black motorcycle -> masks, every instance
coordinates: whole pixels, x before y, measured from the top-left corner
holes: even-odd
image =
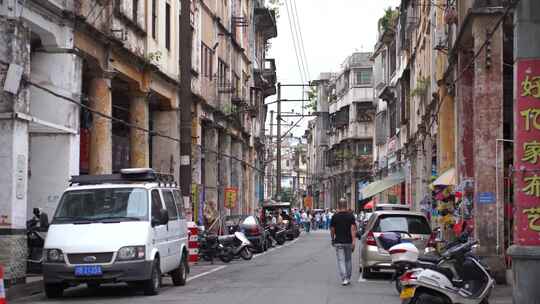
[[[33,208],[33,217],[29,220],[26,223],[27,246],[28,250],[27,261],[27,273],[37,273],[42,273],[43,251],[45,240],[45,235],[48,230],[49,224],[48,219],[48,215],[40,210],[39,208]]]
[[[233,259],[233,255],[231,249],[227,247],[220,243],[219,238],[216,234],[205,232],[199,233],[199,257],[204,260],[213,263],[214,259],[218,258],[225,263],[229,263]]]
[[[286,242],[286,238],[287,230],[275,224],[271,224],[264,228],[267,230],[268,241],[269,247],[271,247],[275,246],[274,244],[282,245]]]

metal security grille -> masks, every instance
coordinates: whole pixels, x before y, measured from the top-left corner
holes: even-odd
[[[107,252],[105,253],[87,253],[69,254],[67,255],[69,263],[72,264],[90,264],[109,263],[112,261],[113,253],[111,252]]]

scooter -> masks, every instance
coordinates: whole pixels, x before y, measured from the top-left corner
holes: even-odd
[[[29,220],[26,223],[27,246],[28,250],[27,261],[27,273],[42,273],[43,249],[47,231],[49,226],[47,214],[43,212],[38,208],[33,208],[33,217]]]
[[[465,304],[487,304],[491,292],[495,283],[489,272],[489,270],[477,257],[472,254],[472,249],[478,246],[478,241],[468,241],[447,249],[441,256],[441,261],[436,265],[419,265],[417,263],[418,251],[413,244],[398,244],[390,249],[392,260],[400,263],[409,264],[414,266],[399,278],[403,287],[400,296],[403,304],[452,304],[456,303]]]
[[[253,246],[252,244],[242,232],[237,231],[233,234],[218,237],[219,244],[223,246],[225,251],[229,253],[232,258],[238,258],[240,257],[245,260],[251,260],[253,256],[253,253],[251,249]]]

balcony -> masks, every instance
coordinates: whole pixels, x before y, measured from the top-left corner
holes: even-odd
[[[262,69],[254,69],[255,76],[254,81],[255,79],[255,86],[261,89],[264,98],[269,97],[267,96],[275,95],[277,91],[276,86],[277,79],[276,70],[275,59],[265,59],[264,65]]]
[[[362,103],[367,102],[371,103],[373,100],[373,87],[352,87],[342,96],[336,102],[331,104],[329,112],[331,114],[336,112],[347,106],[349,106],[354,103]]]
[[[277,37],[277,26],[275,16],[275,12],[265,7],[259,7],[255,9],[255,16],[254,20],[255,26],[255,31],[263,33],[264,40],[266,40]]]

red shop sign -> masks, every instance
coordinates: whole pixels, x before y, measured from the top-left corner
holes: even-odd
[[[514,235],[516,245],[540,245],[540,120],[540,58],[531,60],[521,60],[517,62],[516,100],[514,117],[515,125],[515,132],[514,161],[516,172],[514,176],[515,188],[515,202],[516,202]]]

